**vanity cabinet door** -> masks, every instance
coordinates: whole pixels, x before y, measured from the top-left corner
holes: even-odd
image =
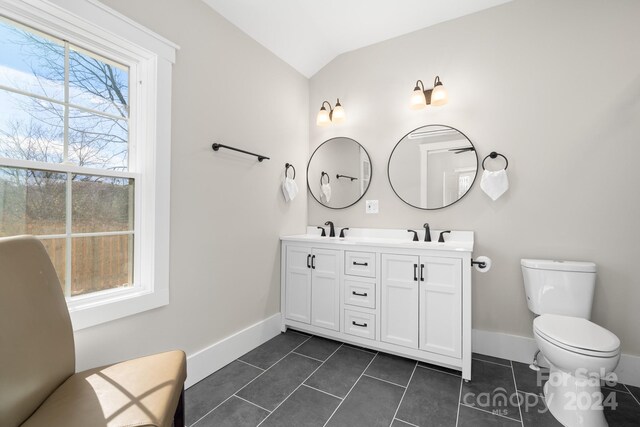
[[[312,325],[337,331],[340,329],[340,285],[339,280],[341,251],[324,249],[313,249],[311,262],[312,268],[311,293],[311,323]]]
[[[461,358],[462,330],[462,259],[451,258],[421,257],[420,261],[422,273],[420,277],[419,293],[420,317],[419,329],[420,333],[419,341],[421,350],[458,358]]]
[[[286,254],[286,263],[285,302],[286,306],[285,313],[285,318],[309,324],[311,317],[311,282],[312,278],[311,259],[311,247],[288,246]]]
[[[418,256],[382,254],[381,309],[381,341],[413,348],[418,348],[418,268],[419,260]]]

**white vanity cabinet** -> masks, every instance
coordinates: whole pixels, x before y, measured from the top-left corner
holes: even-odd
[[[348,238],[331,238],[314,235],[315,229],[310,227],[307,235],[282,237],[282,331],[288,327],[348,343],[460,370],[464,379],[471,379],[471,255],[473,248],[473,232],[453,232],[446,243],[411,241],[405,230],[391,230],[351,229]]]
[[[462,267],[460,258],[406,255],[382,254],[382,315],[382,341],[458,358],[461,357],[462,331]]]
[[[382,287],[381,316],[382,320],[381,329],[381,340],[388,343],[414,348],[418,348],[418,335],[419,331],[418,318],[418,302],[419,294],[417,278],[419,256],[382,254]]]
[[[337,331],[339,330],[339,296],[340,288],[339,283],[340,251],[331,249],[314,248],[306,246],[289,246],[286,252],[285,290],[285,318],[291,320]]]

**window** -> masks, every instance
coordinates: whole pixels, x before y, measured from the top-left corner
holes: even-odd
[[[170,77],[176,46],[95,1],[83,0],[69,4],[76,11],[53,8],[46,1],[32,0],[29,5],[11,0],[0,0],[0,236],[31,234],[42,240],[54,264],[68,303],[75,330],[168,304],[168,187],[168,181],[170,142]],[[99,25],[108,28],[120,28],[121,34],[112,34]],[[78,14],[90,17],[93,22],[78,19]]]
[[[136,174],[129,166],[129,67],[7,19],[0,18],[0,150],[0,157],[25,161],[17,167],[0,166],[0,236],[31,234],[42,240],[56,268],[66,296],[71,297],[104,290],[131,286],[133,282],[133,249],[135,234],[133,217]],[[74,173],[80,168],[87,168],[85,173]]]

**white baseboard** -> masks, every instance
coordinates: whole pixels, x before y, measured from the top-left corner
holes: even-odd
[[[479,330],[474,329],[472,335],[472,350],[477,353],[512,360],[529,364],[538,348],[533,338]],[[635,386],[640,388],[640,357],[634,355],[622,354],[616,372],[619,382]],[[544,360],[540,357],[540,361]]]
[[[278,335],[281,331],[281,314],[278,313],[270,317],[246,328],[187,357],[187,378],[185,384],[185,389],[190,387],[244,354],[248,352],[274,337]]]

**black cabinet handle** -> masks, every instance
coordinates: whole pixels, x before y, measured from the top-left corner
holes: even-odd
[[[310,262],[311,254],[308,254],[307,259],[307,268],[311,268]]]
[[[368,266],[368,263],[367,262],[361,263],[355,262],[357,261],[353,261],[353,265],[362,266]]]
[[[424,264],[421,264],[420,277],[422,278],[419,280],[424,281]]]
[[[355,291],[352,291],[352,294],[357,296],[361,296],[365,297],[369,295],[365,292],[366,293],[359,293]]]
[[[314,269],[316,268],[315,263],[315,257],[317,256],[313,255],[312,254],[311,261],[311,268]]]
[[[414,264],[414,281],[418,281],[417,272],[417,266],[418,268],[417,264]]]
[[[352,325],[354,325],[360,327],[366,327],[368,326],[367,323],[362,324],[355,322],[357,321],[352,321]]]

